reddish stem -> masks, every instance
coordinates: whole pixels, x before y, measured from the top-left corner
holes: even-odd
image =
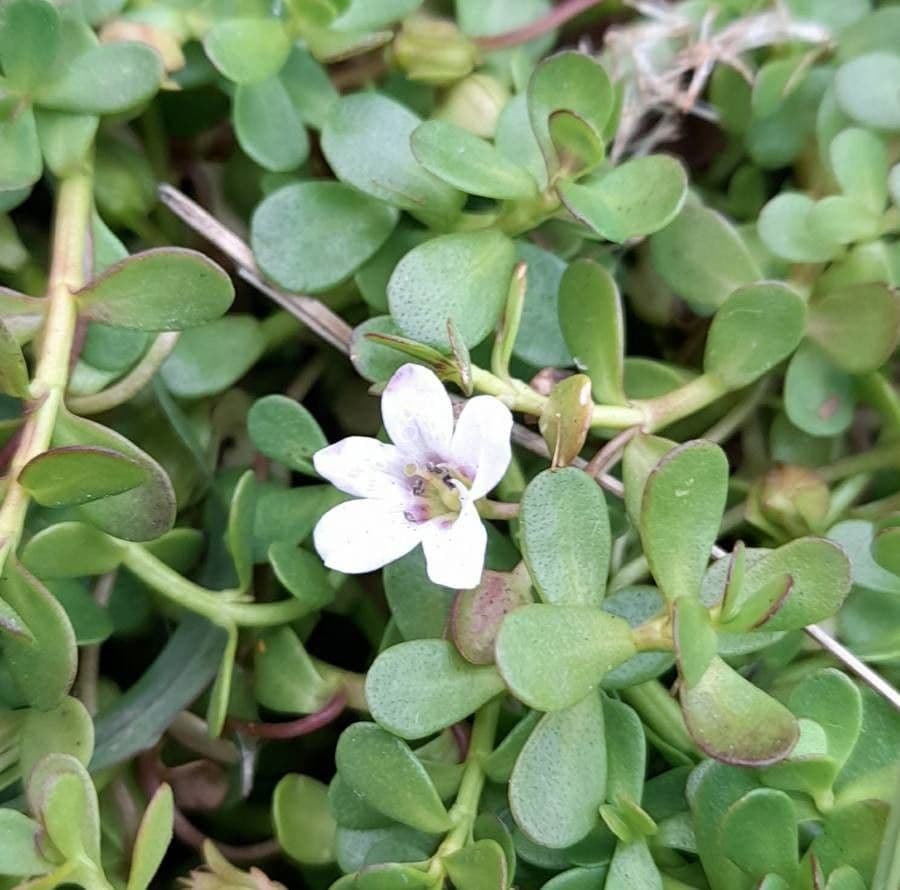
[[[176,806],[173,815],[173,831],[178,840],[201,853],[205,841],[210,840],[224,857],[234,863],[253,863],[279,854],[281,850],[277,840],[273,838],[251,844],[237,846],[225,843],[211,838],[189,820]],[[138,760],[138,772],[141,785],[146,795],[151,798],[162,782],[159,772],[159,762],[156,749],[152,749],[142,753]]]
[[[459,762],[464,762],[467,758],[470,739],[470,728],[468,724],[464,722],[459,722],[451,726],[451,732],[458,749],[459,757]]]
[[[526,25],[501,34],[476,38],[475,42],[483,51],[488,52],[520,45],[559,27],[599,3],[603,0],[565,0],[539,19]]]
[[[346,706],[346,696],[342,693],[338,693],[320,710],[312,714],[287,722],[270,723],[229,719],[228,726],[235,731],[247,735],[267,739],[293,739],[316,731],[328,725],[343,713]]]

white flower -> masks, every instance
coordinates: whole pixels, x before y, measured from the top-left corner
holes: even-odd
[[[405,555],[421,542],[432,582],[457,589],[474,588],[481,580],[487,537],[475,504],[499,482],[510,462],[512,417],[508,408],[492,396],[478,396],[467,401],[455,425],[451,401],[437,375],[422,366],[406,363],[392,377],[383,393],[381,407],[384,426],[394,445],[373,439],[354,435],[316,452],[313,462],[318,473],[341,490],[360,498],[335,506],[320,519],[313,534],[316,548],[328,567],[348,574],[373,571]]]

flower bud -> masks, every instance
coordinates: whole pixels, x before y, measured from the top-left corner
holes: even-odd
[[[809,468],[793,465],[783,465],[770,470],[754,487],[750,495],[747,511],[748,520],[769,533],[777,539],[787,539],[823,532],[830,506],[830,491],[819,475]]]
[[[433,117],[451,122],[483,138],[492,138],[495,132],[497,121],[501,112],[510,98],[510,93],[506,86],[494,77],[483,73],[474,73],[454,85],[449,91]]]
[[[401,29],[395,38],[392,47],[393,61],[410,79],[436,85],[450,84],[466,76],[473,68],[477,59],[477,47],[458,28],[453,22],[424,16],[413,16],[403,22]]]
[[[251,868],[249,872],[245,872],[230,864],[219,852],[211,841],[205,840],[203,847],[203,853],[206,860],[205,867],[192,871],[188,877],[180,879],[180,886],[185,890],[287,890],[282,884],[271,880],[257,868]]]

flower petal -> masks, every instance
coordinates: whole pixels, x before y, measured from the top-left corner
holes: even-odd
[[[453,427],[453,414],[450,399],[438,377],[429,369],[413,364],[405,364],[396,371],[387,385],[382,396],[381,409],[385,428],[391,439],[400,450],[412,460],[420,463],[444,461],[448,458]]]
[[[510,438],[513,420],[511,412],[502,402],[491,396],[477,396],[466,403],[457,422],[451,445],[451,459],[454,467],[462,471],[472,482],[470,495],[474,500],[484,496],[500,481],[511,461],[511,447]]]
[[[472,589],[480,583],[486,550],[487,534],[472,500],[467,498],[463,503],[461,512],[454,522],[449,516],[433,518],[423,526],[421,533],[428,577],[433,583],[456,589]]]
[[[402,505],[374,499],[364,499],[345,502],[329,510],[318,522],[314,531],[314,544],[327,567],[349,574],[356,574],[375,570],[405,555],[419,543],[423,526],[411,522],[404,517]]]
[[[313,461],[316,471],[340,490],[358,497],[406,498],[409,494],[409,484],[403,472],[404,458],[396,447],[368,437],[351,436],[314,453]]]

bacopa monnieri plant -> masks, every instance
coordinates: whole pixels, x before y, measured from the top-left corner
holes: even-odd
[[[900,876],[900,294],[900,6],[886,0],[244,0],[0,0],[0,890],[899,890]]]

